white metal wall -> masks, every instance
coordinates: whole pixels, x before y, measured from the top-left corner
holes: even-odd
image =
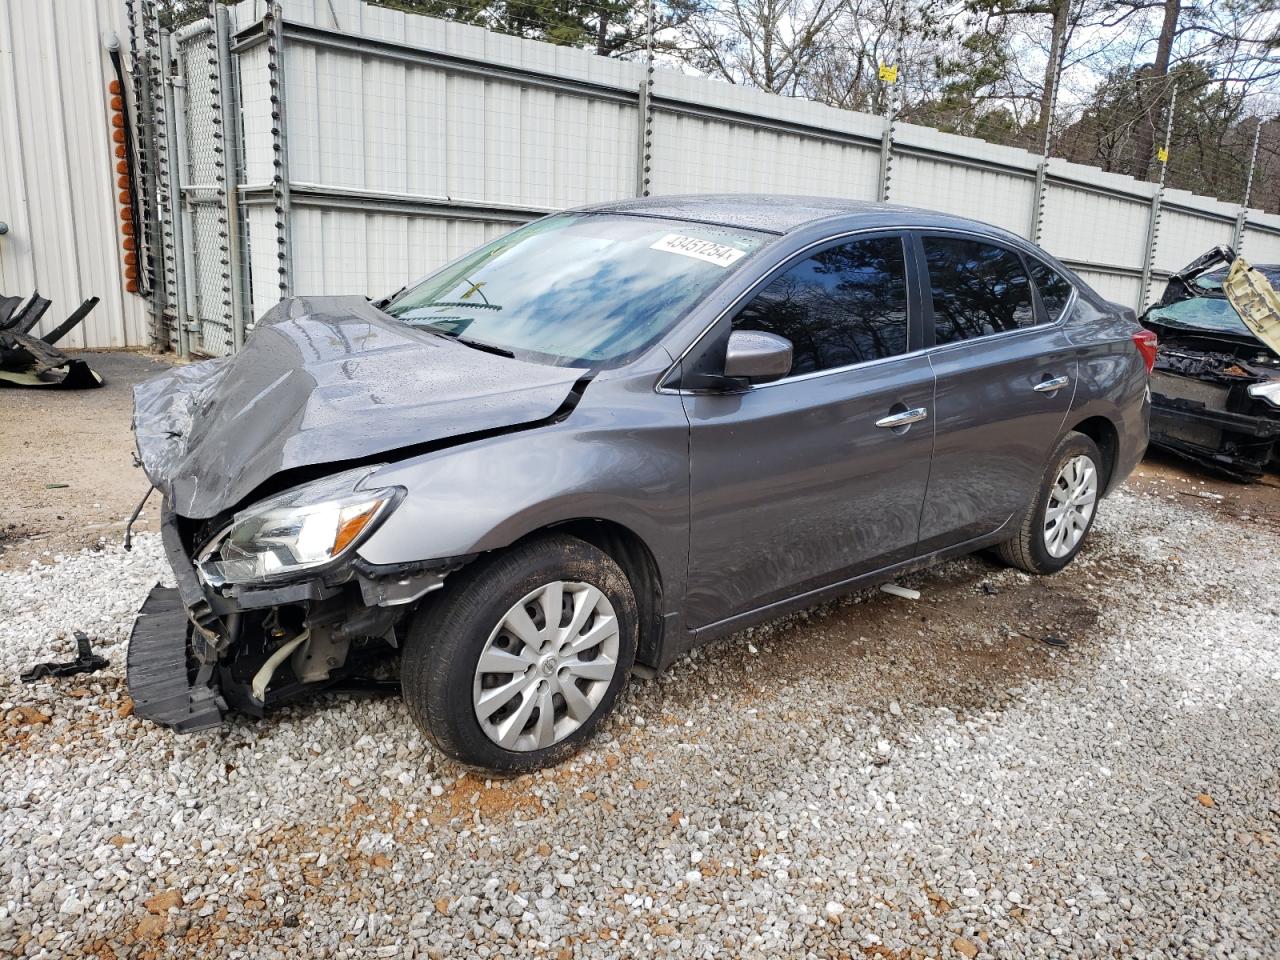
[[[301,293],[385,293],[541,211],[636,195],[642,66],[345,0],[284,0],[285,20],[317,29],[285,39],[285,61],[295,291]],[[650,191],[655,194],[737,191],[814,194],[874,200],[879,194],[882,118],[771,95],[721,82],[659,70],[654,77]],[[1140,301],[1155,185],[1057,159],[1046,165],[1041,242],[1106,296],[1132,306]],[[1036,224],[1038,155],[902,123],[895,133],[890,194],[892,201],[973,217],[1030,237]],[[1165,276],[1216,243],[1231,243],[1238,207],[1179,191],[1167,191],[1150,268],[1155,296]],[[264,88],[265,59],[256,47],[242,57],[248,179],[254,184],[269,177],[271,142],[255,91]],[[1255,259],[1280,259],[1280,218],[1254,212],[1246,250]],[[242,28],[266,12],[265,0],[244,0],[236,10]],[[255,314],[271,305],[270,283],[259,283],[255,266]],[[592,85],[591,89],[550,89],[551,80]],[[262,210],[257,215],[264,236],[270,227]]]
[[[0,0],[0,220],[8,224],[9,232],[0,237],[0,293],[25,296],[35,289],[54,302],[36,332],[47,332],[90,295],[102,298],[93,313],[59,344],[66,347],[123,347],[149,344],[149,318],[144,300],[125,291],[121,257],[115,167],[109,122],[109,83],[114,77],[104,41],[117,31],[128,45],[122,4],[97,0]]]
[[[294,291],[300,293],[386,293],[527,219],[550,210],[637,194],[643,66],[346,0],[283,0],[286,21],[311,28],[308,38],[288,38],[284,52]],[[104,301],[66,345],[123,346],[149,343],[149,316],[142,299],[124,292],[106,86],[112,77],[104,41],[115,30],[127,41],[122,0],[0,0],[0,217],[11,229],[0,241],[0,292],[25,295],[36,286],[54,301],[45,329],[92,294]],[[659,69],[654,79],[649,190],[656,194],[723,191],[802,193],[873,199],[879,194],[882,119]],[[1155,185],[1050,159],[1042,194],[1042,243],[1114,301],[1139,303]],[[902,123],[896,133],[890,184],[893,201],[976,217],[1029,236],[1035,224],[1038,156]],[[1232,240],[1237,207],[1179,191],[1167,191],[1159,225],[1151,285],[1158,292],[1163,276],[1210,246]],[[250,45],[237,59],[245,195],[268,188],[275,173],[267,49]],[[246,201],[244,225],[253,315],[261,315],[278,298],[275,216],[269,204]],[[1280,262],[1280,217],[1251,211],[1243,249],[1254,261]],[[266,0],[244,0],[234,10],[235,28],[248,31],[267,10]],[[198,265],[195,292],[219,285]]]

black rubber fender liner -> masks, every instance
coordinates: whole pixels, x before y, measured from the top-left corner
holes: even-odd
[[[129,642],[126,661],[127,684],[136,715],[183,732],[195,732],[220,726],[226,706],[224,700],[208,682],[192,684],[188,668],[188,652],[190,625],[179,590],[158,585],[153,588],[136,616]]]

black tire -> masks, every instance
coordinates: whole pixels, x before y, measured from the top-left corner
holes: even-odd
[[[581,540],[567,535],[551,535],[526,542],[456,573],[442,596],[414,616],[404,648],[401,675],[402,695],[416,724],[446,755],[467,764],[499,772],[517,772],[555,764],[577,751],[612,708],[628,680],[634,662],[638,618],[634,594],[625,573],[609,555]],[[481,725],[473,698],[479,659],[492,634],[509,611],[532,592],[554,581],[589,584],[602,592],[613,609],[619,627],[615,671],[600,701],[581,726],[548,747],[520,750],[507,749],[490,737]]]
[[[1084,546],[1096,515],[1098,501],[1101,497],[1107,475],[1107,467],[1094,441],[1084,434],[1072,431],[1064,435],[1051,455],[1035,497],[1020,520],[1014,537],[994,548],[996,555],[1008,565],[1036,574],[1051,574],[1059,571],[1069,564]],[[1052,490],[1064,466],[1073,458],[1084,455],[1092,461],[1097,477],[1097,491],[1093,509],[1078,542],[1062,556],[1052,556],[1045,542],[1045,520]]]

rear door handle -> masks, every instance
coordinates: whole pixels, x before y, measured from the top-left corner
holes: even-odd
[[[876,421],[876,427],[883,428],[896,428],[906,426],[926,419],[928,415],[927,408],[914,408],[884,417]]]
[[[1033,387],[1036,392],[1047,393],[1051,393],[1066,387],[1070,382],[1069,377],[1064,375],[1045,380]]]

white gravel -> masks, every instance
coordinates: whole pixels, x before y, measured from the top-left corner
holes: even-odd
[[[124,643],[134,610],[165,569],[155,538],[143,537],[132,555],[110,546],[0,577],[0,956],[455,957],[835,957],[1280,957],[1280,529],[1219,517],[1211,507],[1122,493],[1105,504],[1093,548],[1070,572],[1043,582],[972,559],[908,579],[921,601],[870,593],[695,654],[657,682],[641,683],[587,753],[549,773],[491,783],[443,759],[418,736],[399,701],[322,700],[259,722],[236,720],[216,734],[183,738],[124,714]],[[50,638],[77,627],[93,633],[113,666],[103,674],[21,685],[15,675],[35,661],[70,655],[70,639],[51,649]],[[1038,643],[1038,611],[1074,611],[1066,652]]]

